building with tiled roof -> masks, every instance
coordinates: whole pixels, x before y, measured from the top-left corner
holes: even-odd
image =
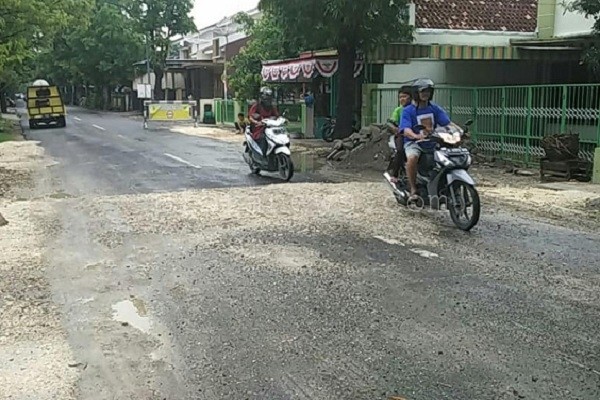
[[[415,25],[417,29],[434,29],[480,31],[527,32],[536,32],[538,0],[414,0],[415,8]]]

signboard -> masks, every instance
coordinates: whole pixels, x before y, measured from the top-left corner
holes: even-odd
[[[148,120],[153,121],[180,121],[193,120],[194,116],[192,112],[192,108],[193,104],[179,103],[161,103],[148,104]]]
[[[152,97],[152,85],[150,84],[137,84],[137,97],[143,99],[151,99]]]
[[[197,125],[198,110],[196,101],[144,101],[144,127],[147,127],[147,122],[150,121],[156,122],[161,121],[173,122],[178,121],[192,121]]]

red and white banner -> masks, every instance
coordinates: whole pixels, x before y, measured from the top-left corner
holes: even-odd
[[[330,78],[338,71],[339,65],[338,59],[328,58],[322,59],[301,59],[278,64],[263,65],[261,73],[263,81],[267,82],[270,81],[275,82],[279,81],[296,80],[301,74],[306,80],[315,77],[315,73],[326,78]],[[354,70],[354,78],[358,77],[361,73],[364,67],[364,62],[361,57],[355,61]]]

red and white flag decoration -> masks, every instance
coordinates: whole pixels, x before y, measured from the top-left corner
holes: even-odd
[[[261,73],[263,81],[296,80],[301,74],[304,78],[309,79],[313,77],[315,70],[322,76],[326,78],[332,77],[337,71],[339,67],[339,63],[338,59],[312,59],[310,60],[302,60],[276,65],[263,65]],[[361,73],[364,67],[364,62],[362,58],[355,60],[354,71],[354,78],[358,77]]]

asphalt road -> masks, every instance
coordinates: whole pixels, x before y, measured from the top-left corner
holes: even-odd
[[[149,130],[143,130],[142,121],[112,113],[101,113],[76,108],[68,110],[67,128],[32,129],[26,128],[26,138],[39,141],[49,155],[61,161],[61,170],[66,191],[74,195],[89,193],[110,194],[151,193],[196,188],[213,188],[281,183],[276,174],[265,173],[260,176],[251,175],[249,169],[242,159],[241,146],[204,138],[172,133],[151,123]],[[307,182],[316,178],[298,173],[293,182]]]
[[[65,324],[74,353],[86,366],[79,387],[80,398],[197,399],[385,399],[395,395],[407,399],[600,399],[600,236],[539,222],[504,210],[484,209],[481,225],[470,234],[458,233],[446,217],[402,213],[386,222],[419,237],[420,226],[437,225],[436,237],[424,236],[418,248],[351,230],[312,225],[302,232],[257,223],[246,230],[233,229],[229,215],[215,216],[209,203],[197,213],[210,213],[212,223],[202,227],[194,220],[160,221],[141,231],[122,207],[102,202],[92,210],[68,201],[57,207],[62,230],[48,245],[52,290],[65,315]],[[139,122],[117,116],[72,111],[66,129],[27,131],[27,138],[40,140],[47,152],[62,164],[52,169],[61,189],[72,195],[96,193],[100,195],[167,192],[188,188],[249,187],[277,180],[250,176],[236,146],[160,131],[143,131]],[[141,320],[118,326],[111,317],[111,307],[127,298],[142,298],[155,326],[149,338]],[[282,264],[289,261],[285,246],[293,246],[307,265],[330,265],[304,273],[289,273],[277,261],[250,262],[251,255],[279,245]],[[200,233],[213,232],[216,244],[197,242]],[[172,219],[177,219],[177,204],[160,203]]]

